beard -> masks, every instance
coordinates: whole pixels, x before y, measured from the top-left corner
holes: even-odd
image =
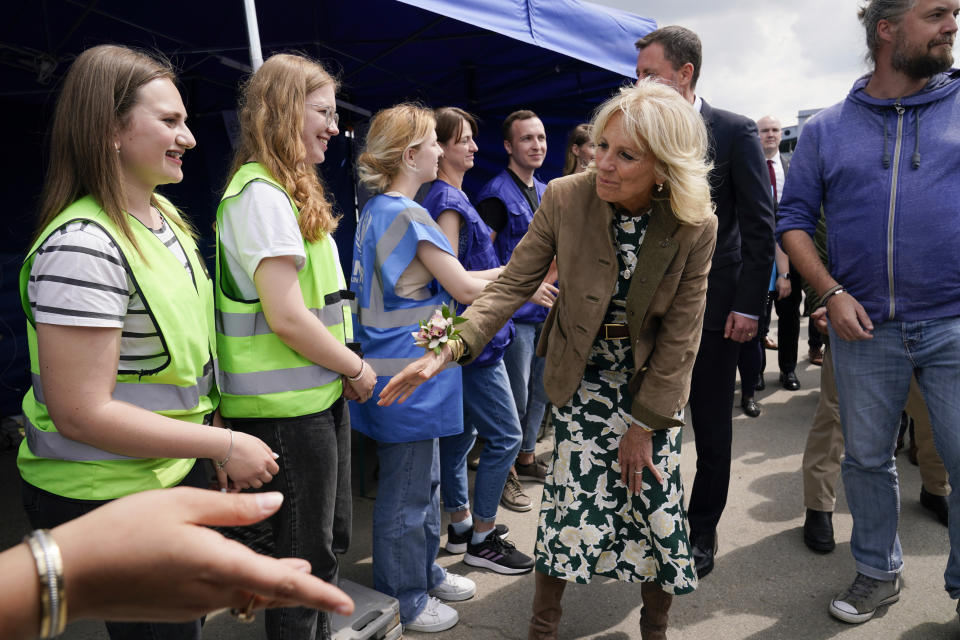
[[[951,68],[953,61],[952,49],[948,48],[937,54],[932,52],[933,47],[944,44],[953,45],[952,39],[946,40],[941,39],[932,41],[922,48],[918,47],[911,48],[905,41],[902,34],[898,33],[891,59],[891,64],[894,70],[901,72],[913,79],[924,79],[945,71]]]

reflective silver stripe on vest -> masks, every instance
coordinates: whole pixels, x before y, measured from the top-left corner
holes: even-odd
[[[437,225],[423,208],[409,208],[409,218],[398,215],[378,241],[376,247],[377,272],[370,279],[369,309],[362,307],[355,312],[359,323],[365,326],[378,329],[389,329],[418,324],[420,320],[427,320],[440,305],[433,304],[388,311],[384,309],[383,285],[379,265],[383,265],[406,234],[410,220],[429,226]]]
[[[417,325],[420,320],[428,320],[439,306],[435,305],[415,307],[387,311],[365,308],[360,308],[357,317],[360,324],[368,327],[380,329],[389,329],[411,325]]]
[[[116,400],[124,401],[150,411],[188,411],[198,406],[201,396],[208,395],[213,387],[215,379],[214,370],[214,361],[208,361],[201,377],[197,379],[197,385],[189,387],[156,383],[116,383],[112,396]],[[46,404],[40,375],[31,373],[35,400],[42,404]]]
[[[267,394],[305,390],[323,386],[332,382],[339,378],[341,374],[317,365],[268,371],[239,373],[220,370],[221,392],[228,394],[242,396]]]
[[[235,313],[216,310],[216,332],[229,337],[248,337],[273,333],[267,322],[263,312],[249,313]],[[326,327],[332,327],[344,323],[343,308],[347,301],[342,301],[326,306],[321,309],[313,308],[307,310],[320,320]]]
[[[405,367],[419,358],[375,358],[366,356],[365,360],[374,370],[378,377],[385,376],[391,377],[400,373]],[[457,366],[457,363],[449,362],[442,368],[445,370]]]
[[[92,446],[67,438],[56,432],[42,431],[25,418],[25,431],[28,447],[33,455],[42,458],[72,461],[122,460],[137,459],[131,457],[104,451]]]

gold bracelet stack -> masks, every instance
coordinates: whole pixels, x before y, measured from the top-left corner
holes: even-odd
[[[40,582],[41,616],[39,637],[43,639],[54,638],[64,631],[67,618],[67,604],[64,590],[63,565],[59,547],[46,529],[39,529],[23,538],[34,557]]]
[[[465,350],[465,344],[462,339],[453,340],[449,340],[447,343],[451,351],[453,362],[457,362],[463,357]]]

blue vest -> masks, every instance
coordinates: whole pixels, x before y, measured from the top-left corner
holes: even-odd
[[[359,219],[355,237],[351,286],[357,297],[358,309],[354,338],[362,344],[366,360],[379,375],[373,397],[365,403],[350,402],[351,423],[353,428],[380,442],[411,442],[462,433],[463,427],[461,367],[454,365],[421,385],[405,402],[385,407],[377,406],[376,401],[385,383],[408,364],[424,354],[424,349],[415,345],[412,333],[419,329],[419,321],[427,319],[451,297],[434,281],[424,287],[417,299],[402,297],[396,293],[397,281],[415,257],[419,241],[428,242],[452,254],[450,246],[442,231],[421,206],[404,197],[377,195],[367,203]]]
[[[436,221],[443,211],[452,210],[460,214],[464,222],[460,230],[458,258],[467,271],[479,271],[499,267],[500,263],[490,240],[491,229],[481,218],[463,191],[452,186],[441,180],[434,180],[422,204]],[[512,320],[508,320],[506,324],[497,332],[478,357],[469,366],[485,366],[495,364],[501,360],[504,352],[516,335]],[[467,307],[458,303],[457,307],[458,315]]]
[[[491,198],[499,199],[505,206],[508,212],[507,225],[498,233],[494,243],[494,248],[501,264],[506,265],[510,258],[514,249],[526,233],[535,212],[531,208],[526,197],[507,170],[503,170],[483,187],[477,195],[478,202]],[[546,308],[527,301],[513,315],[514,322],[534,324],[544,322],[549,310]],[[546,187],[544,183],[534,178],[538,204]]]

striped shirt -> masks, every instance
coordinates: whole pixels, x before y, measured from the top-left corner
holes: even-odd
[[[141,298],[141,294],[127,270],[120,250],[100,227],[87,221],[75,221],[52,233],[41,246],[32,265],[28,286],[28,297],[36,323],[96,327],[122,328],[118,372],[125,373],[154,370],[165,365],[167,358],[158,331]],[[176,256],[195,282],[194,275],[184,250],[167,221],[161,216],[162,228],[152,230],[157,237]]]

